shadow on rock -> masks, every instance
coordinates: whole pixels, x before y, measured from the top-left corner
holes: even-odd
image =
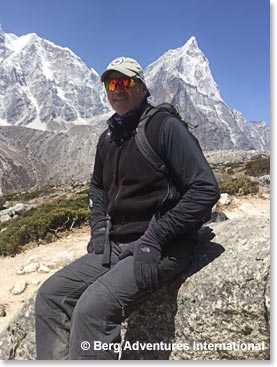
[[[176,322],[176,315],[178,308],[177,300],[179,289],[186,279],[199,271],[218,257],[224,252],[224,248],[220,245],[211,241],[215,236],[211,229],[206,226],[199,231],[199,241],[195,249],[191,265],[176,279],[156,292],[141,306],[139,310],[133,313],[128,320],[127,331],[125,330],[124,343],[122,347],[122,351],[121,360],[168,360],[172,351],[172,347],[176,334],[175,326]]]

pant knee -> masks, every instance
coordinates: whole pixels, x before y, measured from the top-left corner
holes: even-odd
[[[57,283],[55,279],[55,275],[46,280],[40,287],[38,290],[36,297],[35,304],[35,308],[37,313],[55,313],[58,309],[59,305],[61,305],[62,301],[62,296],[57,286]]]
[[[86,292],[82,295],[77,304],[74,311],[75,316],[76,316],[80,319],[86,320],[91,318],[101,320],[116,322],[120,322],[122,315],[122,309],[120,303],[117,298],[109,288],[108,288],[99,281],[97,281],[88,288]]]
[[[45,281],[40,287],[37,292],[36,298],[35,302],[36,310],[39,310],[43,304],[45,307],[49,301],[51,294],[51,292]]]

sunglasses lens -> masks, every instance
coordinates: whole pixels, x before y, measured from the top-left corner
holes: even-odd
[[[112,93],[115,89],[117,84],[117,80],[108,80],[106,81],[105,82],[105,87],[107,91],[112,91]]]
[[[135,80],[132,78],[125,78],[121,79],[112,79],[105,81],[105,87],[107,91],[109,91],[113,92],[116,88],[117,84],[121,84],[120,85],[123,89],[132,88],[136,85]]]
[[[129,87],[130,85],[130,79],[122,79],[121,82],[122,87],[125,89]]]

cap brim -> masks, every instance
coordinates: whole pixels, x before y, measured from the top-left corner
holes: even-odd
[[[125,68],[121,68],[120,65],[117,66],[113,68],[110,68],[102,73],[101,78],[101,82],[103,82],[105,81],[107,77],[110,72],[115,71],[119,72],[129,77],[133,77],[137,75],[134,71],[129,70]]]

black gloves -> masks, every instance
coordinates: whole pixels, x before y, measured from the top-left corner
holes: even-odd
[[[104,253],[105,241],[105,235],[106,227],[101,227],[92,232],[90,240],[87,246],[87,252],[89,253],[102,254]]]
[[[153,290],[159,288],[159,263],[161,259],[161,248],[157,243],[153,235],[147,231],[140,239],[131,243],[119,256],[120,260],[128,256],[133,255],[134,265],[134,273],[137,285],[139,289],[144,290]]]
[[[97,217],[91,224],[90,222],[91,232],[91,237],[89,242],[87,246],[87,252],[89,253],[102,254],[104,253],[106,234],[107,222],[107,218],[105,217]]]

